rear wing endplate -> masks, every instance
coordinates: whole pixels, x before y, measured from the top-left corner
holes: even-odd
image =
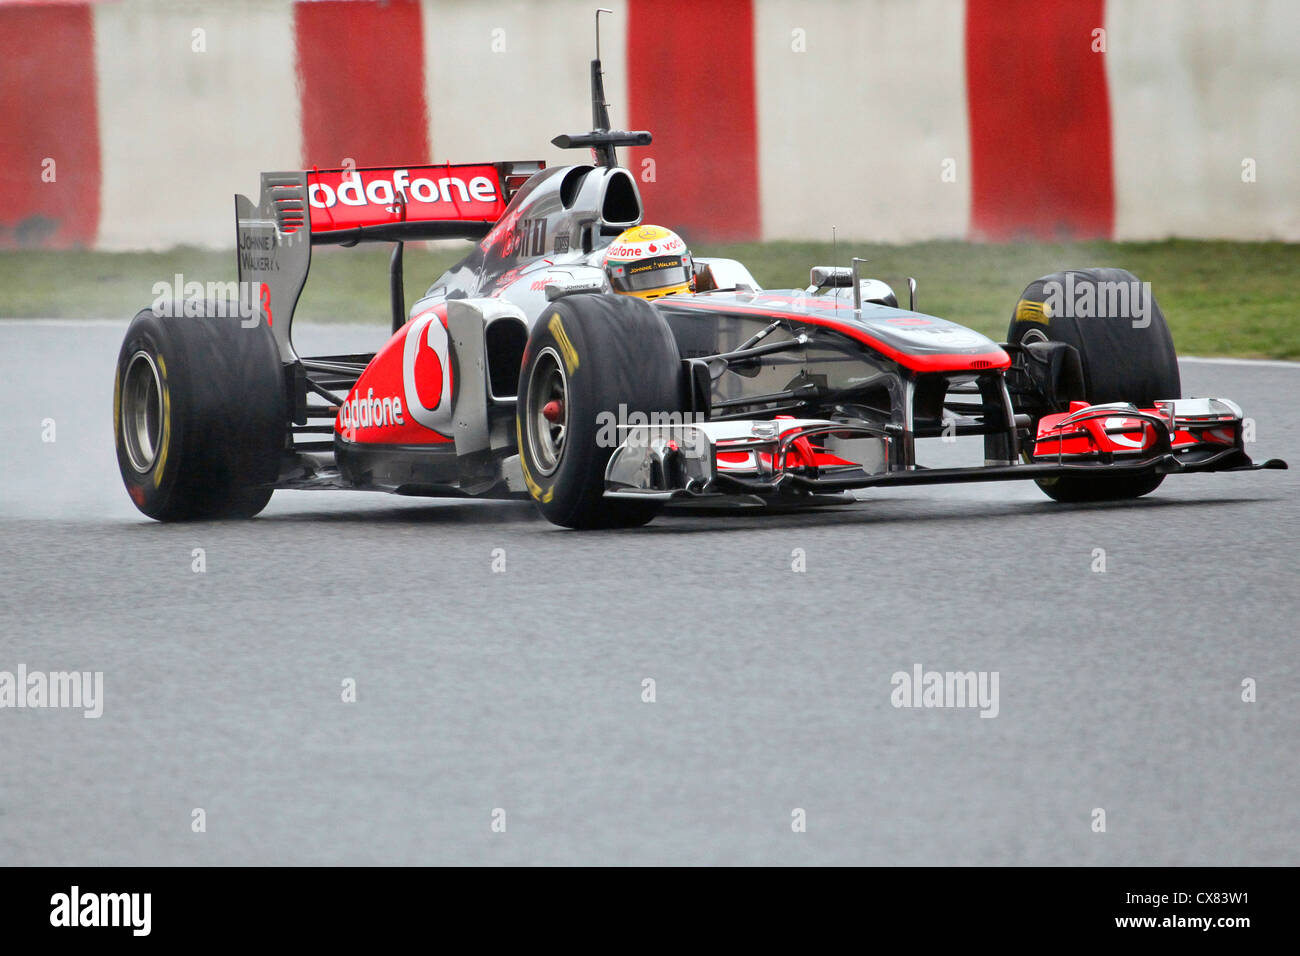
[[[512,195],[545,164],[531,161],[457,165],[355,168],[262,173],[259,203],[236,194],[238,272],[241,283],[250,283],[263,318],[271,328],[286,365],[298,360],[290,341],[292,318],[310,267],[311,245],[381,241],[399,243],[411,240],[482,239],[503,214]]]

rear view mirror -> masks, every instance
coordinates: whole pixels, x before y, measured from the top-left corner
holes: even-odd
[[[604,291],[604,283],[598,278],[573,278],[569,279],[555,279],[548,281],[544,287],[545,296],[548,301],[554,301],[559,298],[569,295],[587,293],[596,293]]]
[[[816,289],[827,288],[851,288],[853,284],[853,271],[848,267],[826,266],[814,266],[810,272],[811,283]]]

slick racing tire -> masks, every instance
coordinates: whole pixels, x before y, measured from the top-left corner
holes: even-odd
[[[288,421],[283,375],[277,346],[267,325],[244,328],[238,316],[216,316],[210,308],[204,317],[159,316],[148,310],[141,311],[130,324],[119,353],[114,384],[114,435],[119,469],[129,495],[141,513],[161,521],[252,517],[263,509],[271,497],[285,443]]]
[[[620,413],[684,412],[686,395],[677,344],[666,321],[649,303],[634,297],[586,294],[565,297],[548,306],[531,331],[521,371],[516,419],[520,461],[527,489],[544,516],[554,524],[575,529],[633,527],[645,524],[659,511],[659,503],[604,498],[605,470],[614,448],[609,422],[623,422]]]
[[[1143,287],[1135,275],[1123,269],[1094,268],[1062,271],[1037,279],[1024,290],[1014,310],[1007,337],[1008,343],[1063,342],[1077,349],[1083,374],[1086,401],[1092,404],[1126,402],[1148,408],[1157,400],[1181,398],[1181,386],[1176,354],[1166,320],[1154,297],[1132,295]],[[1037,484],[1050,497],[1062,503],[1134,499],[1155,490],[1163,481],[1163,475],[1125,477],[1096,476],[1037,479]],[[1128,289],[1127,306],[1108,310],[1100,304],[1118,305],[1124,301],[1111,293],[1119,289]],[[1083,307],[1091,297],[1091,308]]]

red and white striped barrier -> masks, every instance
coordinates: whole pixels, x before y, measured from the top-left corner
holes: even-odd
[[[1300,4],[1290,0],[910,0],[696,0],[602,0],[616,11],[602,22],[607,91],[616,125],[653,130],[654,146],[625,153],[644,193],[648,216],[695,241],[762,238],[827,239],[833,224],[841,237],[871,240],[1215,237],[1300,240],[1300,127],[1293,116],[1300,82]],[[129,0],[119,3],[3,3],[0,12],[0,247],[166,248],[176,244],[232,245],[231,194],[256,189],[258,171],[277,168],[542,158],[553,164],[578,160],[549,146],[551,136],[588,126],[586,62],[592,57],[594,4],[584,0],[529,4],[498,2],[163,2]]]

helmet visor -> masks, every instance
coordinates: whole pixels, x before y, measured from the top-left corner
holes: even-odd
[[[620,293],[637,292],[685,285],[689,278],[687,260],[681,256],[666,256],[632,262],[610,263],[608,267],[609,278],[612,288]]]

